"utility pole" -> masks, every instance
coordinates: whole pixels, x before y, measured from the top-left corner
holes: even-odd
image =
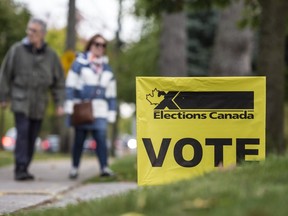
[[[5,110],[4,108],[0,108],[1,113],[0,114],[0,150],[3,150],[3,146],[2,139],[4,135],[4,133],[5,127],[4,129],[5,123]]]
[[[121,45],[122,47],[123,43],[120,38],[120,34],[122,29],[122,18],[123,4],[123,0],[119,0],[119,8],[117,20],[118,27],[116,32],[115,39],[115,47],[114,47],[116,59],[120,55],[121,49]],[[115,142],[116,142],[119,131],[118,129],[119,115],[117,115],[116,120],[116,121],[112,126],[111,143],[112,143],[110,152],[112,156],[115,156]],[[117,71],[118,73],[120,66],[118,62],[116,65],[115,71],[115,75],[117,79]],[[119,112],[119,106],[118,109],[118,114]]]
[[[66,71],[65,70],[66,75],[75,57],[76,43],[76,22],[77,24],[76,17],[76,0],[69,0],[68,7],[67,25],[65,50],[64,54],[62,57],[62,61],[66,63],[62,66]],[[73,129],[71,128],[66,128],[64,124],[64,117],[58,117],[58,120],[56,124],[57,130],[60,136],[60,151],[63,153],[68,153],[70,150],[72,145],[73,139]]]
[[[67,25],[66,38],[66,42],[65,51],[69,50],[74,51],[75,51],[76,37],[76,28],[75,30],[76,22],[76,0],[69,0],[69,4],[68,5],[69,7],[68,12]]]
[[[118,13],[117,22],[118,28],[116,32],[116,49],[120,50],[121,47],[123,43],[120,38],[120,34],[122,30],[122,18],[123,4],[123,0],[119,0],[119,9]]]

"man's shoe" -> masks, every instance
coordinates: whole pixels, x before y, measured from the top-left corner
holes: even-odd
[[[15,172],[15,174],[14,179],[18,181],[33,180],[34,178],[35,177],[26,171],[19,171]]]
[[[111,177],[115,176],[115,174],[110,168],[106,167],[101,171],[101,172],[100,176],[103,177]]]
[[[27,171],[26,174],[27,172],[27,180],[34,180],[34,176],[32,174]]]

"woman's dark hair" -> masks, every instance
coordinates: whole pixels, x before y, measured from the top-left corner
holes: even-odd
[[[84,50],[87,51],[89,51],[91,46],[92,46],[92,45],[96,38],[100,38],[104,39],[104,40],[107,45],[107,40],[100,34],[96,34],[90,38],[86,45]]]

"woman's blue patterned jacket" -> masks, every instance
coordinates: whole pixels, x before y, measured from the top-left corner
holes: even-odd
[[[83,128],[92,129],[106,129],[107,125],[107,122],[113,123],[116,119],[117,107],[116,100],[117,92],[116,85],[116,81],[113,73],[110,67],[103,57],[101,67],[101,69],[96,72],[93,68],[93,64],[89,59],[90,52],[85,53],[80,53],[77,57],[73,63],[71,68],[68,73],[66,81],[66,95],[65,110],[67,114],[71,115],[73,111],[73,105],[82,101],[88,100],[92,101],[93,107],[93,114],[95,119],[94,123],[78,126]],[[70,119],[68,122],[70,123]]]

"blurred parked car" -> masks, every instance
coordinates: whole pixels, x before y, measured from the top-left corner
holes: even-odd
[[[83,151],[85,152],[89,152],[94,153],[96,149],[97,144],[95,140],[94,139],[89,137],[90,138],[86,138],[85,142],[84,140]]]
[[[39,136],[37,139],[35,145],[36,151],[41,152],[50,152],[52,153],[59,152],[61,143],[60,142],[60,136],[56,134],[49,134],[51,135],[47,135],[43,140]],[[2,138],[1,142],[4,149],[4,150],[9,151],[14,151],[16,142],[17,131],[15,127],[11,128],[10,128]],[[97,145],[95,140],[91,137],[87,137],[84,143],[83,148],[84,152],[89,152],[94,153]]]
[[[4,150],[9,151],[14,151],[16,143],[16,141],[17,131],[15,127],[8,129],[5,135],[4,137],[3,135],[1,142],[4,149]],[[41,138],[39,137],[38,136],[35,142],[35,146],[39,146],[41,142]]]
[[[3,135],[1,142],[4,149],[5,150],[10,151],[14,151],[15,147],[15,141],[17,133],[16,128],[12,127],[14,128],[10,128],[6,133],[4,137]]]
[[[59,152],[60,148],[60,139],[59,135],[53,134],[49,135],[46,138],[41,141],[40,146],[37,146],[37,150],[47,152]]]
[[[137,141],[135,137],[129,134],[122,134],[121,137],[120,135],[116,141],[116,154],[117,156],[121,156],[129,154],[135,154],[137,150]]]

